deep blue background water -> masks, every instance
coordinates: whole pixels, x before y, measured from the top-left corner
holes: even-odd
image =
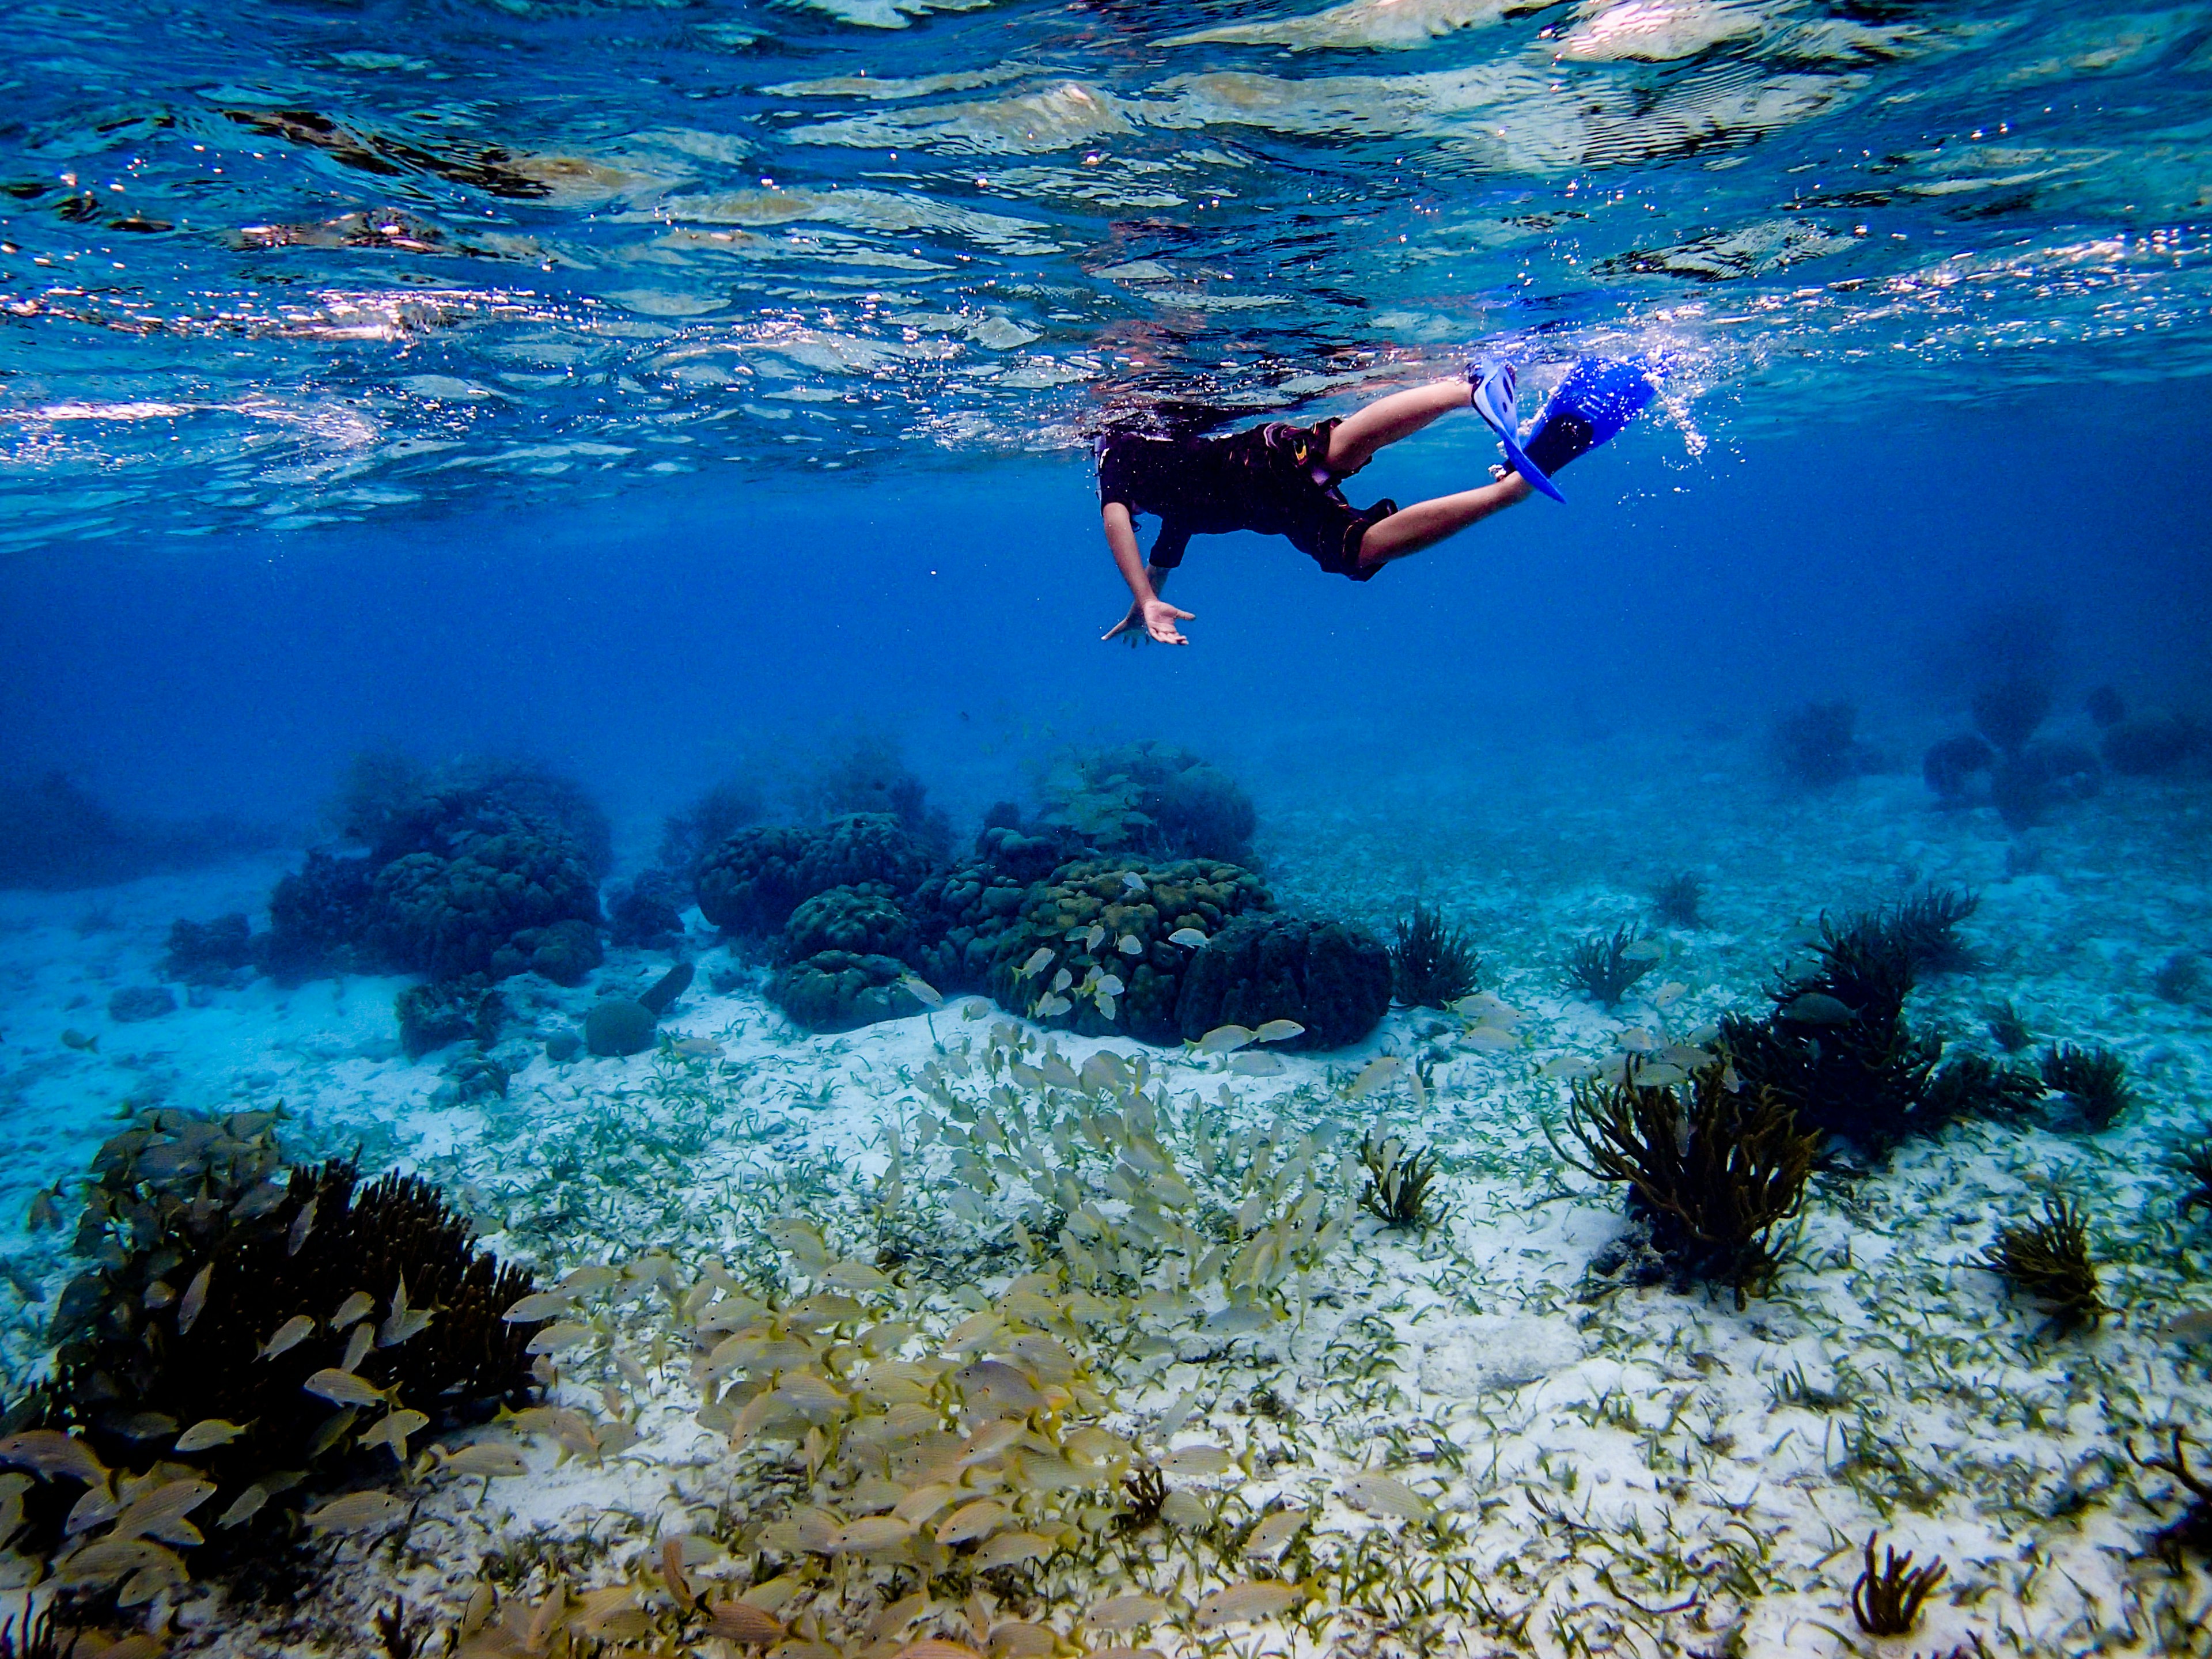
[[[2212,542],[2203,508],[2212,384],[2196,380],[1893,410],[1882,420],[1796,418],[1778,393],[1759,422],[1692,461],[1670,428],[1644,425],[1568,474],[1569,507],[1534,501],[1359,586],[1322,574],[1281,541],[1202,538],[1170,592],[1198,617],[1187,650],[1099,644],[1126,600],[1102,547],[1086,462],[999,461],[794,483],[710,473],[580,505],[489,502],[483,510],[251,537],[115,538],[0,563],[0,767],[64,767],[122,805],[169,813],[227,810],[294,823],[310,817],[356,747],[392,740],[427,757],[486,747],[524,749],[577,770],[634,822],[669,809],[732,767],[799,775],[824,744],[862,729],[897,736],[939,795],[966,812],[1021,787],[1024,766],[1061,741],[1097,735],[1158,735],[1227,756],[1261,782],[1422,767],[1461,751],[1620,731],[1753,732],[1797,699],[1849,695],[1910,759],[1936,715],[1960,707],[1979,665],[1960,659],[1960,641],[1990,606],[2036,600],[2062,614],[2066,707],[2106,678],[2137,702],[2202,706],[2211,693]],[[1353,493],[1409,497],[1461,484],[1488,455],[1470,417],[1453,417],[1377,460]]]

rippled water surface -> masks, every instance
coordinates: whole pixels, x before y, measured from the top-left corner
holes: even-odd
[[[149,528],[192,533],[240,520],[289,526],[447,499],[493,475],[558,497],[673,470],[876,467],[890,458],[1058,449],[1140,399],[1272,407],[1425,363],[1455,368],[1467,341],[1527,335],[1535,357],[1628,342],[1676,354],[1676,419],[1692,429],[1738,421],[1747,386],[1782,384],[1778,413],[1835,398],[1972,396],[2005,381],[2200,373],[2208,362],[2206,216],[2212,208],[2212,6],[2126,11],[2032,1],[1352,0],[1338,5],[820,0],[807,4],[117,3],[8,7],[0,207],[0,477],[9,546]]]

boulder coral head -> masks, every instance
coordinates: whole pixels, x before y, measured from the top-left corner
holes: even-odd
[[[572,921],[596,927],[599,919],[596,880],[573,848],[524,830],[488,835],[463,833],[447,853],[411,853],[381,868],[374,878],[363,928],[363,940],[378,958],[393,968],[447,979],[476,972],[512,973],[531,965],[537,947],[526,957],[515,944],[517,935]]]
[[[830,950],[787,965],[770,976],[766,994],[797,1025],[816,1033],[837,1032],[923,1012],[923,1003],[905,986],[910,974],[905,964],[888,956]]]
[[[875,881],[832,888],[799,904],[784,929],[784,955],[787,961],[798,961],[829,950],[909,959],[915,938],[915,924],[888,885]]]
[[[1041,823],[1073,831],[1101,854],[1125,852],[1176,858],[1203,858],[1242,864],[1249,862],[1257,814],[1248,795],[1228,774],[1186,750],[1148,741],[1072,757],[1055,769],[1042,786],[1046,805]]]
[[[1268,915],[1246,915],[1232,921],[1193,952],[1177,998],[1176,1018],[1180,1035],[1191,1041],[1224,1024],[1258,1028],[1275,1019],[1292,1019],[1306,1030],[1283,1048],[1333,1049],[1359,1041],[1373,1030],[1389,1009],[1393,982],[1391,956],[1381,939],[1364,929],[1340,923]]]
[[[1188,929],[1207,939],[1242,914],[1273,909],[1273,898],[1252,872],[1209,860],[1156,864],[1112,860],[1075,861],[1030,890],[1015,926],[1002,935],[990,973],[990,994],[1003,1007],[1090,1036],[1126,1034],[1150,1042],[1174,1042],[1180,1034],[1176,1007],[1195,945],[1172,937]]]
[[[698,881],[699,903],[708,920],[728,933],[759,938],[779,933],[801,903],[833,888],[878,882],[898,897],[910,894],[929,872],[930,860],[923,847],[889,814],[850,813],[817,828],[778,826],[746,829],[727,838],[704,863]]]

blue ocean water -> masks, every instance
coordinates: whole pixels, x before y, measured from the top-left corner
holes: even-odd
[[[603,995],[629,997],[672,959],[663,945],[616,948],[583,988],[516,991],[514,1109],[458,1100],[452,1050],[403,1056],[391,1010],[405,975],[164,975],[165,930],[242,911],[266,931],[270,888],[336,838],[332,800],[358,754],[519,757],[578,780],[613,822],[612,877],[626,882],[652,858],[665,817],[734,775],[789,823],[816,815],[815,783],[845,755],[895,752],[948,817],[957,852],[996,802],[1032,812],[1068,755],[1141,738],[1219,764],[1256,804],[1256,862],[1285,904],[1383,935],[1417,899],[1468,922],[1488,988],[1531,1013],[1510,1063],[1402,1006],[1356,1051],[1293,1074],[1349,1123],[1369,1055],[1446,1055],[1391,1111],[1446,1149],[1464,1249],[1505,1284],[1511,1230],[1564,1192],[1486,1138],[1514,1112],[1533,1146],[1564,1059],[1595,1064],[1756,1003],[1821,916],[1943,884],[1979,895],[1980,980],[1945,979],[1926,1018],[1978,1054],[1990,1006],[2017,1002],[2039,1041],[2111,1042],[2144,1091],[2119,1135],[2044,1123],[1834,1175],[1794,1283],[1843,1304],[1855,1226],[1942,1249],[1946,1319],[2056,1398],[2072,1364],[1961,1265],[2008,1203],[2051,1168],[2093,1194],[2098,1215],[2134,1227],[2103,1364],[2179,1404],[2112,1406],[2060,1449],[2010,1533],[1948,1497],[1917,1513],[1974,1587],[1940,1633],[2088,1651],[2141,1604],[2106,1597],[2063,1631],[1987,1564],[2032,1531],[2039,1548],[2120,1560],[2154,1524],[2114,1498],[2124,1431],[2210,1433],[2201,1318],[2206,1256],[2172,1182],[2212,1081],[2206,994],[2186,966],[2212,948],[2212,4],[2085,10],[2055,0],[366,0],[15,5],[0,15],[0,1255],[16,1263],[1,1404],[39,1345],[67,1241],[19,1225],[33,1193],[79,1173],[118,1115],[289,1099],[309,1145],[384,1158],[466,1188],[489,1230],[536,1124],[525,1091],[633,1103],[635,1077],[555,1070],[544,1040]],[[1190,646],[1101,642],[1127,598],[1100,536],[1092,445],[1108,431],[1346,416],[1372,398],[1509,356],[1538,398],[1577,356],[1640,355],[1666,369],[1648,415],[1563,477],[1568,503],[1533,500],[1355,586],[1251,534],[1199,538],[1168,596],[1194,614]],[[674,952],[705,963],[686,1040],[725,1044],[776,1085],[730,1084],[775,1131],[805,1140],[788,1102],[847,1062],[776,1022],[760,951],[725,943],[699,912]],[[1930,746],[1970,728],[1991,687],[2031,682],[2050,697],[2045,733],[2086,757],[2019,812],[1999,809],[1983,766],[1962,800],[1923,777]],[[1662,875],[1696,872],[1714,920],[1669,938],[1686,999],[1601,1010],[1561,989],[1565,951],[1590,930],[1649,925]],[[1383,453],[1348,488],[1407,502],[1474,486],[1498,452],[1472,414],[1455,413]],[[1856,745],[1833,776],[1793,763],[1789,722],[1846,703]],[[1778,1373],[1816,1320],[1737,1319],[1745,1373]],[[1510,1305],[1562,1320],[1596,1223],[1556,1224],[1559,1284]],[[2154,767],[2111,759],[2111,708],[2172,737]],[[616,1248],[517,1224],[548,1273]],[[175,1007],[143,1023],[112,1014],[119,990],[177,985]],[[1779,1653],[1813,1637],[1731,1602]],[[1833,1523],[1893,1524],[1895,1493]]]

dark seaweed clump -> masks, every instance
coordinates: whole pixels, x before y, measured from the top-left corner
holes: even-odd
[[[180,918],[172,924],[161,969],[163,977],[198,987],[210,988],[229,984],[253,963],[254,945],[246,916],[233,913],[204,924]]]
[[[222,1568],[283,1531],[283,1518],[313,1487],[359,1471],[393,1469],[391,1454],[364,1443],[390,1410],[422,1412],[431,1433],[526,1401],[538,1386],[527,1346],[538,1325],[504,1321],[504,1311],[534,1288],[530,1274],[475,1249],[471,1226],[427,1182],[392,1174],[363,1185],[351,1161],[285,1168],[270,1111],[210,1118],[155,1109],[105,1144],[94,1161],[74,1247],[87,1265],[58,1300],[50,1378],[6,1412],[0,1431],[63,1431],[118,1475],[179,1465],[216,1488],[194,1510],[206,1539],[196,1559]],[[50,1553],[84,1490],[66,1474],[49,1474],[23,1495],[31,1547]],[[313,1375],[344,1368],[391,1396],[387,1407],[338,1407],[304,1388]],[[217,1421],[240,1431],[218,1443],[178,1450],[185,1431]]]
[[[2054,698],[2051,681],[2040,673],[2015,673],[1982,687],[1972,696],[1972,710],[1976,729],[2004,756],[2017,755],[2029,742],[2050,715]]]
[[[1883,1560],[1878,1567],[1875,1550],[1879,1534],[1870,1533],[1864,1548],[1864,1565],[1850,1595],[1856,1620],[1863,1633],[1881,1637],[1908,1635],[1916,1627],[1923,1604],[1948,1571],[1941,1557],[1931,1559],[1924,1566],[1914,1568],[1912,1553],[1899,1553],[1893,1546],[1885,1549]]]
[[[1864,751],[1855,738],[1856,708],[1848,699],[1827,702],[1809,702],[1778,721],[1770,735],[1770,751],[1784,781],[1802,790],[1814,791],[1829,789],[1866,769]]]
[[[1989,775],[1996,761],[1996,751],[1978,734],[1968,732],[1938,740],[1925,751],[1923,761],[1923,779],[1942,805],[1954,807],[1966,805],[1972,797],[1975,779]]]
[[[2064,1198],[2046,1198],[2040,1219],[2001,1229],[1994,1249],[1972,1264],[2002,1275],[2013,1292],[2039,1303],[2050,1315],[2051,1325],[2062,1330],[2097,1324],[2107,1310],[2101,1297],[2097,1273],[2088,1252],[2087,1231],[2081,1212]]]
[[[2017,831],[2043,822],[2054,808],[2088,799],[2099,793],[2102,784],[2102,768],[2095,752],[2070,740],[2053,739],[2032,743],[2003,760],[1991,777],[1991,799],[2006,826]]]
[[[1480,962],[1471,937],[1465,929],[1448,927],[1438,911],[1417,902],[1410,918],[1399,919],[1389,955],[1395,995],[1403,1005],[1442,1009],[1476,989]]]
[[[1937,964],[1954,969],[1978,960],[1955,929],[1973,909],[1972,896],[1939,889],[1916,900],[1822,923],[1812,970],[1783,978],[1770,993],[1773,1011],[1763,1019],[1730,1013],[1721,1020],[1720,1042],[1748,1085],[1772,1089],[1793,1106],[1805,1127],[1880,1149],[1909,1134],[1933,1133],[1955,1116],[1972,1113],[2010,1115],[2039,1091],[2025,1075],[1967,1056],[1945,1061],[1942,1042],[1914,1028],[1904,1012],[1921,972]]]
[[[2200,1133],[2195,1143],[2184,1151],[2179,1162],[2179,1170],[2192,1185],[2180,1200],[2179,1212],[2185,1216],[2200,1210],[2212,1214],[2212,1134]]]
[[[1610,1010],[1655,964],[1659,955],[1632,926],[1624,926],[1610,934],[1592,933],[1571,946],[1566,967],[1567,988]]]
[[[2164,1000],[2181,1004],[2192,1000],[2203,988],[2206,977],[2202,958],[2192,951],[2182,951],[2170,954],[2153,974],[2153,990]]]
[[[1709,886],[1705,880],[1693,872],[1681,872],[1662,879],[1652,891],[1652,911],[1664,924],[1689,931],[1703,927],[1702,905]]]
[[[1650,1224],[1654,1246],[1680,1278],[1729,1286],[1740,1307],[1771,1282],[1788,1249],[1782,1230],[1800,1213],[1819,1137],[1799,1130],[1789,1103],[1773,1091],[1741,1086],[1723,1059],[1694,1073],[1684,1086],[1644,1086],[1630,1077],[1617,1084],[1579,1083],[1575,1088],[1566,1124],[1585,1157],[1559,1152],[1564,1159],[1595,1179],[1628,1185],[1632,1213]]]
[[[1428,1149],[1409,1150],[1394,1136],[1378,1139],[1370,1135],[1363,1139],[1359,1155],[1370,1176],[1360,1199],[1361,1206],[1388,1226],[1419,1229],[1433,1218],[1426,1208],[1427,1192],[1437,1170],[1437,1159]]]
[[[2141,1468],[2172,1475],[2191,1497],[2181,1516],[2158,1533],[2156,1541],[2162,1552],[2172,1557],[2185,1552],[2201,1555],[2212,1553],[2212,1468],[2201,1475],[2191,1470],[2183,1429],[2179,1424],[2170,1425],[2170,1454],[2144,1457],[2136,1454],[2131,1438],[2124,1442],[2130,1457]]]
[[[1983,1012],[1984,1028],[1992,1042],[2007,1053],[2020,1053],[2034,1042],[2034,1033],[2014,1003],[2007,1000],[1987,1006]]]
[[[2136,1096],[2128,1080],[2128,1069],[2124,1055],[2103,1044],[2083,1047],[2058,1042],[2045,1051],[2040,1064],[2041,1079],[2050,1091],[2069,1097],[2083,1121],[2094,1130],[2104,1130],[2136,1103]]]

